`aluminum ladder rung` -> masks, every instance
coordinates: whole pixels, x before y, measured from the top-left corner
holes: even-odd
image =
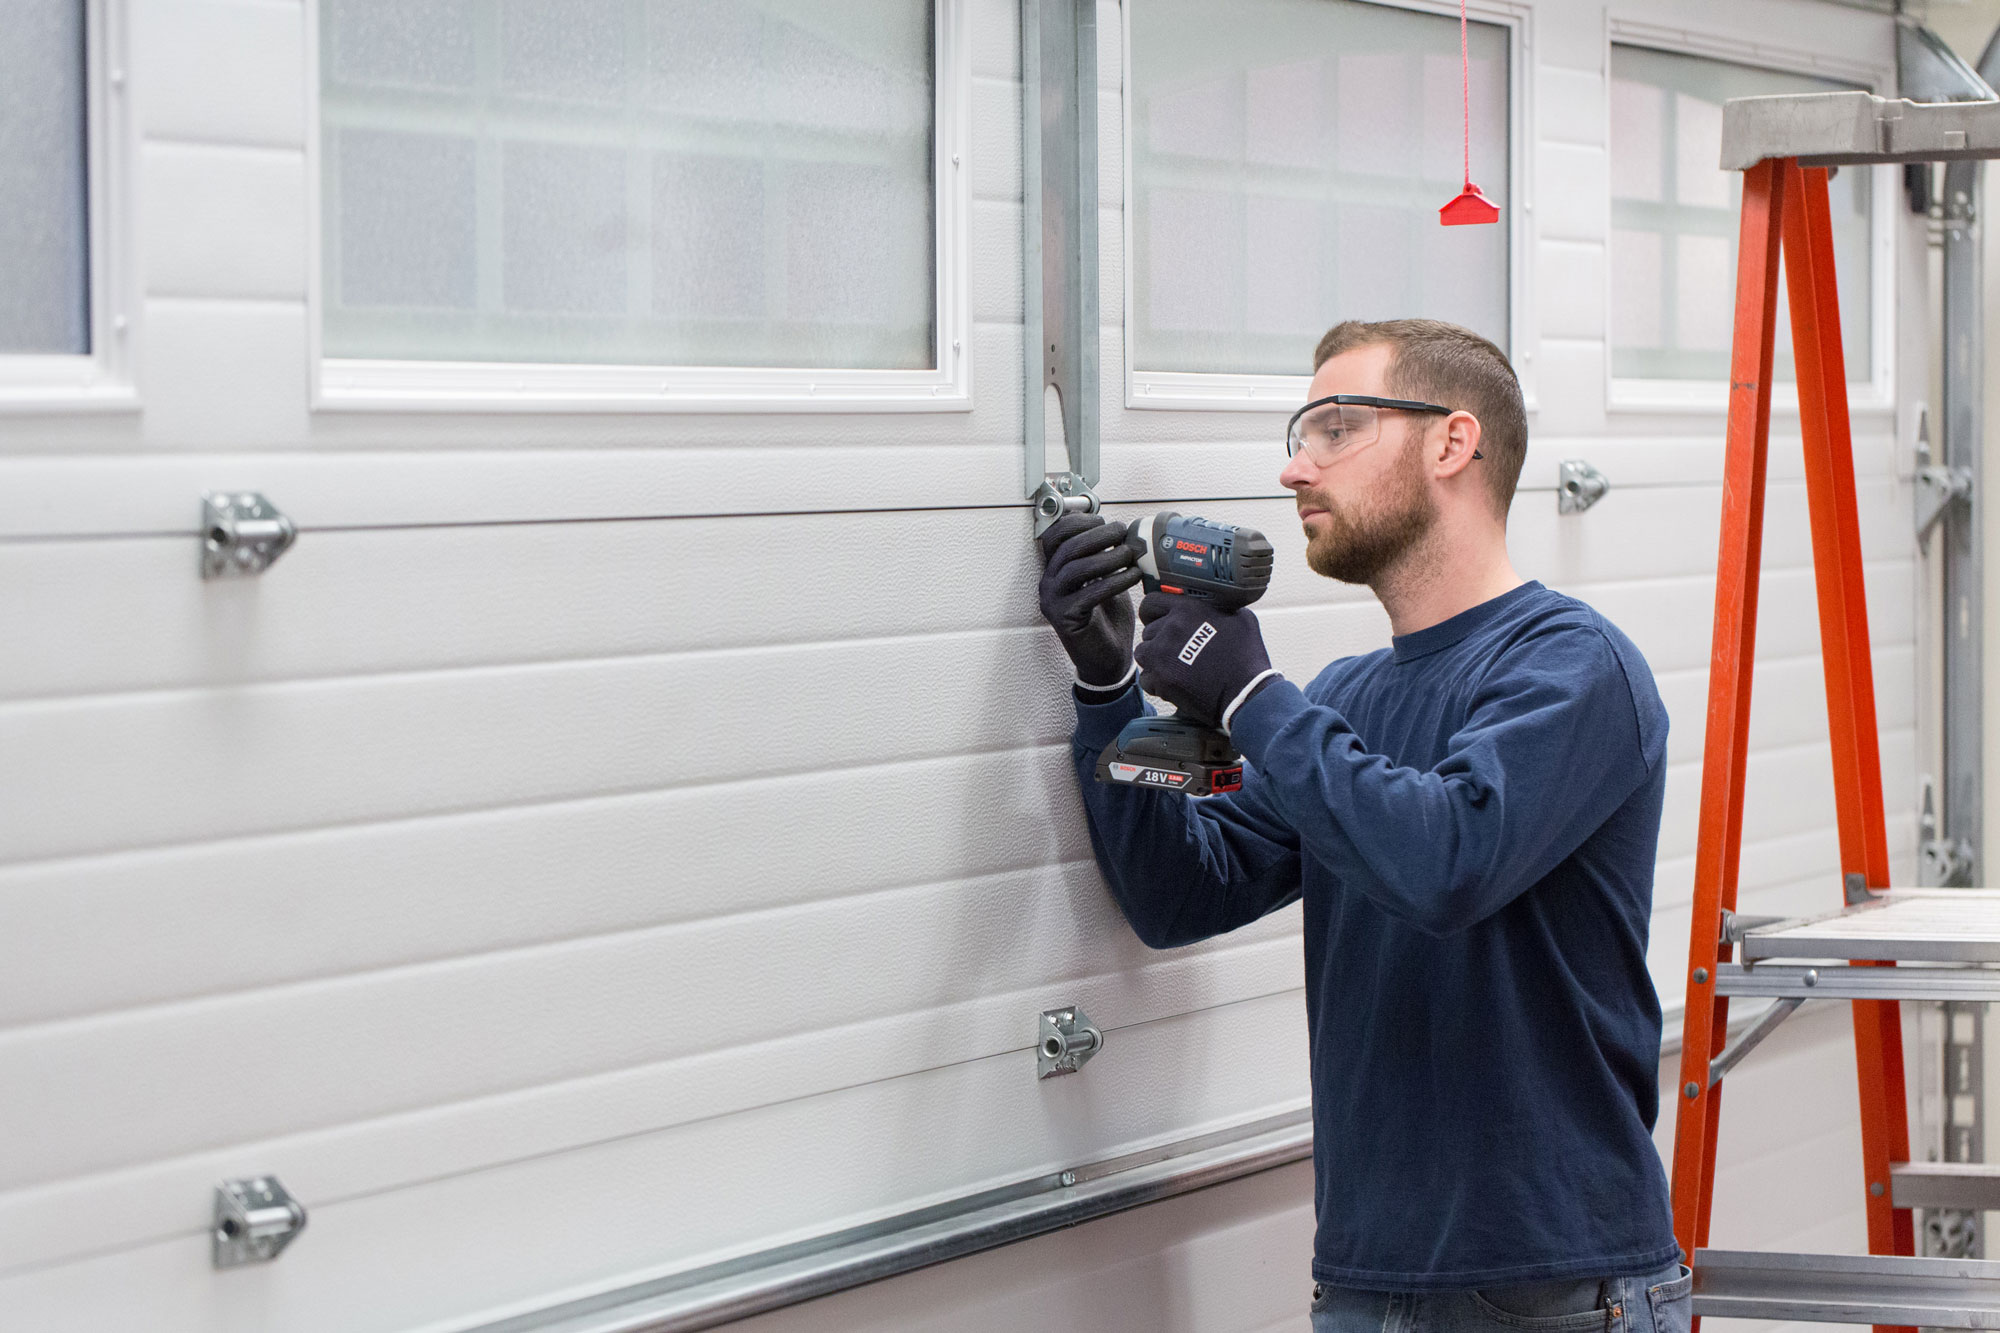
[[[1743,932],[1740,955],[1746,963],[1772,959],[1826,959],[1952,963],[2000,963],[2000,891],[1990,889],[1890,890],[1834,912],[1754,927]]]
[[[1911,1258],[1898,1256],[1801,1254],[1706,1250],[1694,1254],[1693,1313],[1699,1316],[2000,1330],[2000,1262],[1964,1259]]]
[[[1818,966],[1767,963],[1749,967],[1733,964],[1718,965],[1715,976],[1716,993],[1721,996],[1757,998],[2000,1002],[2000,969],[1985,967],[1912,966],[1891,968],[1834,964]]]
[[[1898,1208],[1955,1209],[1987,1211],[2000,1210],[2000,1164],[1981,1163],[1912,1162],[1891,1165],[1891,1189],[1894,1206]]]

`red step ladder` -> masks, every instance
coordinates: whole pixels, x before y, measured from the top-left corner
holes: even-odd
[[[2000,1172],[1910,1163],[1899,998],[2000,998],[2000,894],[1982,890],[1888,891],[1889,865],[1867,614],[1825,166],[1801,167],[1797,157],[1765,156],[1745,165],[1717,584],[1672,1185],[1676,1237],[1696,1271],[1695,1313],[1701,1315],[1870,1322],[1889,1333],[1924,1325],[2000,1329],[2000,1262],[1915,1258],[1912,1206],[1992,1206]],[[1845,903],[1821,918],[1752,921],[1736,915],[1767,462],[1773,342],[1781,256],[1790,306]],[[1868,1256],[1762,1254],[1709,1250],[1723,1076],[1805,999],[1851,999],[1858,1072]],[[1861,135],[1886,122],[1907,131],[1933,109],[1852,93]],[[1731,995],[1771,998],[1775,1004],[1731,1046],[1727,1021]],[[1838,161],[1923,160],[1914,146],[1894,155],[1885,131]],[[1758,107],[1767,144],[1803,122],[1785,107]],[[1848,120],[1820,115],[1807,134],[1849,133]],[[1750,102],[1806,104],[1808,98],[1762,98]],[[1946,965],[1894,969],[1898,960]]]

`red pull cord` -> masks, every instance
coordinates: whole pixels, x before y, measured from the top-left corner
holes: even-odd
[[[1465,0],[1461,0],[1461,49],[1464,144],[1464,182],[1461,194],[1439,209],[1441,225],[1450,226],[1498,222],[1499,210],[1472,182],[1470,176],[1470,113],[1468,24]]]
[[[1469,51],[1467,28],[1466,0],[1461,0],[1461,47],[1462,69],[1463,138],[1464,148],[1464,183],[1468,190],[1471,186],[1469,165],[1470,155],[1469,61]]]

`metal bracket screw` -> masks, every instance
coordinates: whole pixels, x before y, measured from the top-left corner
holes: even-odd
[[[297,525],[261,494],[248,492],[213,492],[203,495],[203,540],[201,569],[203,580],[259,575],[280,557],[297,539]]]
[[[1075,1005],[1043,1012],[1040,1016],[1037,1055],[1038,1078],[1043,1079],[1074,1073],[1103,1047],[1102,1032]]]
[[[1562,461],[1559,468],[1558,505],[1560,514],[1582,513],[1595,505],[1608,491],[1609,483],[1606,477],[1586,461],[1578,459]]]
[[[226,1181],[215,1189],[212,1240],[212,1266],[218,1270],[273,1260],[306,1226],[307,1210],[289,1194],[274,1175]]]

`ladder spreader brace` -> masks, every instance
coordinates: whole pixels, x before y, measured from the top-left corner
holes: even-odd
[[[1695,1270],[1695,1315],[1872,1323],[1887,1333],[1917,1326],[2000,1329],[2000,1262],[1915,1258],[1912,1206],[1989,1206],[2000,1194],[2000,1170],[1910,1164],[1899,1000],[2000,995],[2000,892],[1889,890],[1889,859],[1826,172],[1829,166],[2000,157],[2000,101],[1924,104],[1847,92],[1736,99],[1724,105],[1722,167],[1744,172],[1719,559],[1673,1174],[1675,1234]],[[1825,917],[1777,922],[1735,916],[1764,507],[1776,299],[1781,258],[1788,291],[1831,747],[1845,907]],[[1722,1077],[1802,1001],[1824,998],[1853,1002],[1869,1256],[1755,1254],[1708,1250]],[[1728,1001],[1735,994],[1777,1001],[1732,1047],[1727,1043]]]

